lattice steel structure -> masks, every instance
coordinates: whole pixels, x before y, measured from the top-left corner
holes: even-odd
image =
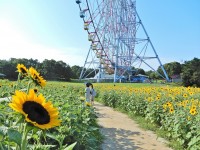
[[[88,40],[92,43],[90,48],[84,64],[84,69],[89,64],[90,66],[93,62],[94,70],[98,69],[98,77],[97,81],[100,82],[102,72],[105,72],[109,74],[114,74],[114,83],[123,76],[125,72],[131,72],[133,66],[136,68],[140,68],[144,64],[153,70],[156,71],[150,64],[148,61],[153,59],[157,61],[161,67],[164,74],[164,79],[169,80],[168,76],[145,29],[139,16],[136,10],[136,1],[134,0],[76,0],[76,2],[79,6],[80,10],[80,16],[83,20],[84,26],[84,30],[86,30],[88,34]],[[86,76],[83,69],[81,74],[80,79],[84,78]],[[150,51],[148,47],[152,48]]]

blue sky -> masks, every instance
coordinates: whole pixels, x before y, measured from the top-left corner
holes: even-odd
[[[17,58],[32,58],[41,61],[46,58],[49,59],[62,60],[71,66],[76,65],[82,66],[85,60],[90,44],[87,39],[87,34],[83,29],[83,24],[82,20],[79,16],[79,9],[74,0],[0,0],[0,53],[1,51],[0,59],[8,59],[12,57]],[[200,0],[193,0],[189,1],[183,0],[137,0],[137,10],[159,56],[163,64],[174,61],[182,62],[193,59],[195,57],[200,58]]]

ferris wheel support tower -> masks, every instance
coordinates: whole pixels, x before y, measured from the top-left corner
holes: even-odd
[[[149,42],[151,46],[158,61],[162,70],[167,81],[169,81],[169,78],[167,73],[165,69],[164,68],[164,67],[161,62],[155,49],[151,41],[145,28],[138,14],[136,8],[135,10],[136,14],[139,20],[139,22],[141,25],[146,35],[147,39]],[[152,68],[149,66],[152,70],[154,68]]]
[[[102,77],[104,73],[114,74],[114,82],[117,82],[127,72],[132,72],[132,67],[136,68],[140,68],[144,66],[144,65],[156,72],[162,77],[168,81],[170,80],[162,64],[145,28],[136,10],[136,0],[75,0],[79,6],[80,12],[80,16],[83,20],[84,24],[84,30],[86,30],[88,34],[88,39],[91,43],[82,72],[81,71],[80,79],[87,77],[86,73],[89,66],[93,66],[93,71],[98,74],[97,78],[97,82],[100,82]],[[152,67],[151,62],[152,60],[156,60],[163,72],[164,76],[158,72]]]

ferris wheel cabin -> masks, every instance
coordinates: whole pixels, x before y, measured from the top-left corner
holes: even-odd
[[[76,3],[79,4],[81,3],[81,0],[76,0]]]

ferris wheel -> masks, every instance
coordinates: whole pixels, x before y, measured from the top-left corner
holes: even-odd
[[[138,14],[136,11],[136,0],[76,0],[80,10],[80,16],[83,20],[84,28],[88,34],[88,39],[91,43],[88,54],[86,59],[88,59],[89,53],[93,53],[93,62],[97,62],[99,77],[101,72],[105,72],[109,74],[114,74],[114,83],[127,72],[131,73],[133,66],[139,65],[140,68],[142,64],[145,64],[152,69],[153,69],[146,60],[151,59],[157,59],[162,69],[167,80],[168,80],[167,74],[163,67],[159,58],[140,19]],[[146,36],[144,39],[136,37],[136,34],[139,30],[139,26],[142,26],[144,32]],[[147,46],[149,42],[153,49],[154,56],[148,56]],[[142,45],[136,46],[142,43],[147,43]]]

